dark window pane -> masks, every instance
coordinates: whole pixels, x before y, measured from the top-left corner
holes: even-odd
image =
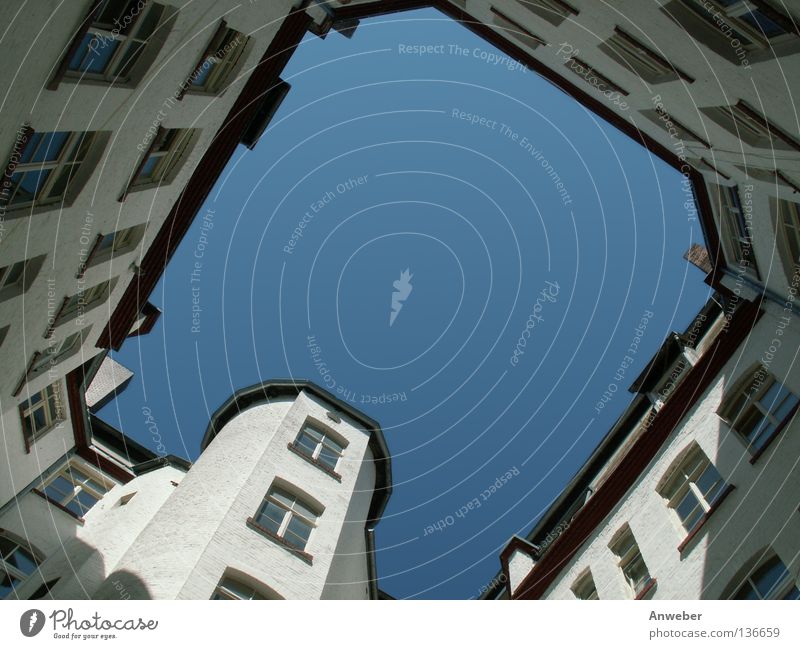
[[[282,522],[285,515],[285,511],[272,502],[266,502],[257,518],[257,522],[263,527],[277,534],[280,528]]]
[[[740,16],[741,20],[747,23],[755,28],[757,32],[763,33],[767,38],[771,38],[777,36],[787,33],[781,26],[771,20],[759,10],[754,9]]]
[[[59,155],[65,144],[69,135],[69,132],[51,132],[43,134],[42,140],[38,148],[29,161],[32,163],[57,160]]]

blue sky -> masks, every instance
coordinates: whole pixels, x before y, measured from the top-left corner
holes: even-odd
[[[498,552],[512,534],[524,534],[558,495],[630,400],[629,386],[671,329],[682,330],[709,296],[701,273],[681,259],[691,243],[703,240],[677,173],[534,73],[497,60],[501,53],[432,9],[364,20],[351,41],[333,32],[324,40],[308,36],[283,74],[293,88],[254,152],[240,147],[150,299],[165,312],[151,335],[128,340],[116,358],[137,373],[129,389],[101,412],[103,418],[153,448],[141,409],[148,406],[169,451],[195,460],[210,413],[235,389],[274,377],[292,376],[316,381],[380,421],[392,453],[395,490],[376,535],[380,586],[395,597],[470,598],[499,570]],[[652,312],[639,350],[622,379],[614,378],[643,315]],[[408,268],[412,287],[390,327],[393,285]],[[611,383],[618,391],[599,413],[594,406]],[[413,45],[437,46],[420,55]],[[291,237],[303,219],[302,237]]]

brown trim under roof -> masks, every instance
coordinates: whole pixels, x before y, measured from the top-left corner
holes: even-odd
[[[97,347],[119,349],[130,330],[145,301],[154,288],[175,251],[239,143],[243,134],[260,104],[259,99],[279,81],[279,75],[305,34],[312,18],[303,11],[296,11],[287,16],[258,64],[253,71],[198,165],[145,255],[140,266],[141,273],[131,281],[96,343]]]
[[[105,473],[124,484],[133,479],[134,475],[115,463],[101,456],[89,446],[89,437],[87,433],[87,412],[82,397],[85,374],[92,365],[93,359],[66,375],[66,381],[67,399],[75,442],[76,454]]]
[[[144,335],[150,333],[159,319],[162,313],[160,309],[148,301],[145,304],[141,311],[140,315],[144,317],[142,324],[135,330],[129,333],[127,337],[132,337]]]
[[[630,449],[614,471],[573,519],[570,525],[553,543],[550,550],[544,554],[513,594],[515,599],[539,599],[595,530],[613,510],[645,470],[674,430],[719,374],[724,366],[746,338],[760,316],[759,304],[745,302],[732,317],[727,331],[721,333],[714,343],[675,390],[671,398],[653,419],[647,435],[642,435]]]

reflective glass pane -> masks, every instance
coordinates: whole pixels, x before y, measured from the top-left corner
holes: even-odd
[[[44,134],[35,131],[29,138],[22,155],[20,157],[20,163],[22,164],[30,162],[32,155],[36,150]]]
[[[756,9],[752,9],[738,18],[755,28],[757,32],[763,33],[768,39],[783,34],[787,33],[782,27],[770,19],[760,11]]]
[[[788,575],[787,567],[776,557],[774,557],[765,564],[754,573],[751,579],[763,599],[767,599],[776,595],[774,591],[777,586],[785,582]]]
[[[276,534],[278,533],[282,522],[285,515],[285,511],[272,502],[266,502],[259,513],[257,520],[258,524]]]
[[[36,568],[38,564],[31,553],[27,550],[21,547],[18,547],[11,557],[6,558],[5,560],[9,565],[14,567],[25,575],[30,575]]]
[[[51,132],[47,133],[43,133],[41,141],[38,147],[30,159],[30,163],[34,163],[57,160],[69,136],[69,132]]]
[[[335,469],[339,458],[339,454],[331,450],[324,446],[322,446],[318,457],[318,461],[331,469]]]

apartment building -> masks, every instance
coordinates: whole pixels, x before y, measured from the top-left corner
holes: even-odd
[[[3,568],[0,597],[31,599],[378,599],[373,534],[391,492],[390,458],[378,424],[313,384],[300,381],[269,381],[238,391],[215,411],[206,430],[199,459],[192,465],[182,458],[152,452],[93,416],[84,397],[114,388],[108,382],[109,367],[95,361],[86,368],[87,391],[73,391],[90,455],[70,452],[0,509],[0,539]]]
[[[800,282],[800,126],[794,113],[793,80],[800,77],[800,15],[792,4],[770,0],[621,0],[612,6],[587,0],[356,0],[345,2],[196,0],[187,5],[147,0],[88,0],[68,3],[11,1],[0,8],[5,19],[3,85],[6,90],[0,108],[0,149],[7,162],[0,194],[0,361],[0,408],[3,436],[0,506],[9,507],[64,466],[65,457],[79,458],[85,471],[129,472],[102,435],[94,435],[83,403],[87,371],[109,349],[118,349],[127,337],[148,332],[159,313],[146,299],[237,145],[254,146],[289,88],[279,77],[294,48],[309,31],[322,37],[332,28],[350,36],[362,17],[433,5],[574,97],[684,174],[688,212],[675,217],[696,219],[704,234],[710,269],[706,281],[718,291],[726,327],[706,333],[712,351],[704,353],[673,339],[658,358],[667,359],[682,348],[685,380],[656,405],[650,397],[661,393],[648,377],[633,404],[640,409],[659,407],[647,431],[661,430],[660,443],[629,440],[631,450],[647,446],[652,467],[622,461],[612,475],[643,481],[676,449],[671,446],[695,412],[722,412],[704,421],[687,456],[710,462],[725,481],[725,505],[731,508],[741,494],[761,494],[762,473],[750,474],[714,452],[716,442],[730,450],[740,438],[726,386],[745,381],[747,396],[742,410],[763,429],[771,423],[770,442],[755,461],[748,440],[739,454],[750,467],[779,462],[768,474],[789,480],[795,432],[793,397],[799,393],[791,350],[797,350],[797,287]],[[638,548],[649,554],[635,521],[612,531],[602,520],[579,536],[574,523],[542,552],[529,547],[530,566],[502,573],[515,596],[563,595],[563,584],[540,586],[536,568],[559,547],[583,546],[596,531],[599,557]],[[725,590],[689,581],[685,596],[722,596]],[[787,571],[798,574],[788,547],[770,547]],[[587,520],[585,511],[603,511],[594,495],[574,520]],[[140,570],[133,555],[117,556],[125,570]],[[627,422],[620,421],[608,439],[631,435]],[[667,596],[671,591],[664,576],[650,596]],[[784,395],[778,410],[760,399]],[[516,543],[540,545],[539,531]],[[180,463],[165,468],[179,484]],[[686,562],[666,571],[676,579]],[[653,507],[652,489],[639,494]],[[153,460],[140,448],[139,463]],[[725,518],[716,514],[706,531]],[[766,418],[759,423],[749,404]],[[698,370],[713,362],[713,373]]]

